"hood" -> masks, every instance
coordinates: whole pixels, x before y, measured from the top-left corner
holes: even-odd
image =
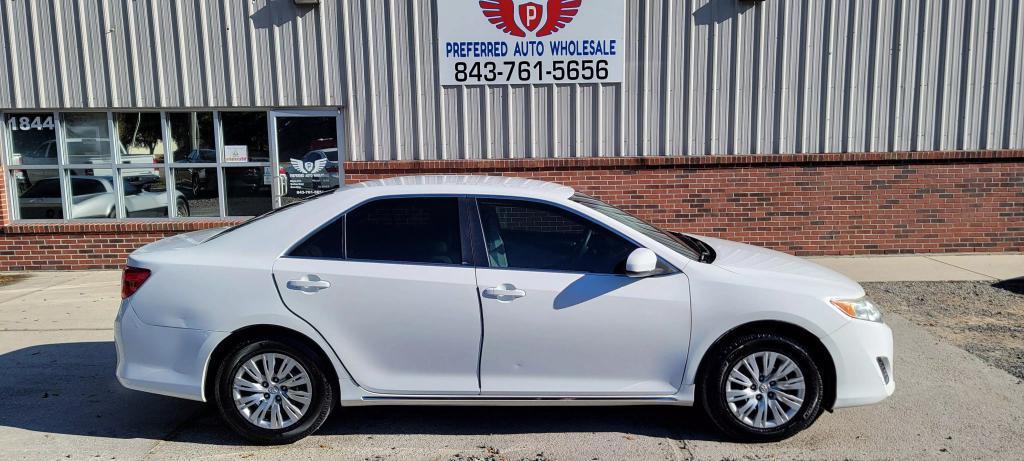
[[[842,274],[807,260],[781,252],[742,243],[709,237],[695,236],[712,247],[716,253],[713,265],[737,274],[756,278],[767,283],[786,283],[798,288],[820,290],[827,296],[842,296],[849,297],[862,296],[864,292],[861,286]]]
[[[131,253],[137,255],[162,251],[167,251],[176,250],[193,247],[202,243],[227,229],[226,227],[220,227],[179,234],[159,240],[144,246]]]

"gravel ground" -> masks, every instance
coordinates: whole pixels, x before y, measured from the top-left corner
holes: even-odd
[[[989,364],[1004,370],[1020,379],[1024,379],[1024,279],[1015,279],[996,283],[984,282],[901,282],[863,283],[866,292],[886,312],[891,312],[901,315],[938,336],[979,357]]]

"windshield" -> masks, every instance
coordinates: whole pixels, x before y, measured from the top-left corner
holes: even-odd
[[[684,256],[697,261],[701,260],[701,251],[668,232],[660,229],[653,225],[624,211],[597,199],[580,193],[575,193],[571,200],[599,212],[664,245]]]

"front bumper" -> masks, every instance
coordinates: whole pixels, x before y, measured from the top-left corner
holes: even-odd
[[[886,324],[859,320],[852,320],[831,334],[821,339],[831,353],[836,369],[836,400],[833,408],[839,408],[873,404],[881,401],[894,393],[895,385],[893,370],[893,341],[891,329]]]
[[[182,328],[154,326],[142,322],[131,307],[130,299],[123,301],[115,322],[115,343],[117,354],[116,376],[123,386],[130,389],[193,400],[204,401],[203,385],[208,362],[213,350],[229,333]]]

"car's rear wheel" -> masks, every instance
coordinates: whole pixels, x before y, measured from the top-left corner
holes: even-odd
[[[744,441],[763,442],[785,439],[810,426],[821,413],[824,393],[822,375],[811,354],[802,344],[784,336],[771,333],[754,333],[735,338],[713,352],[699,387],[701,402],[707,413],[716,425],[730,436]]]
[[[190,209],[187,201],[181,197],[176,200],[176,213],[177,217],[186,217],[190,216]]]
[[[317,355],[301,344],[288,341],[262,340],[248,340],[237,345],[220,365],[217,371],[215,397],[219,412],[228,425],[242,436],[257,443],[282,444],[294,442],[316,431],[327,418],[334,403],[334,393],[322,363],[317,359]]]

